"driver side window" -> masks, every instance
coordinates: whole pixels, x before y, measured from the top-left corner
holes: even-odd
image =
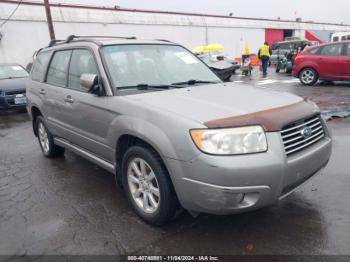
[[[85,92],[85,90],[81,88],[80,83],[80,79],[81,75],[85,73],[90,74],[94,74],[98,75],[98,71],[96,63],[93,55],[89,50],[83,49],[74,49],[72,55],[69,69],[68,80],[68,88],[83,91]]]

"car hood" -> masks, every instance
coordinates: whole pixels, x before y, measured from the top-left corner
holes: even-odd
[[[12,91],[16,90],[25,89],[26,87],[26,83],[28,79],[29,78],[15,78],[11,79],[0,79],[0,91]]]
[[[186,88],[166,90],[127,96],[128,99],[134,100],[150,108],[180,115],[189,119],[202,123],[221,118],[238,116],[290,105],[303,101],[301,97],[286,93],[263,90],[259,88],[235,83],[219,83],[221,84],[199,85]]]

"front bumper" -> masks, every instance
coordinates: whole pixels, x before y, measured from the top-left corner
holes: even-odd
[[[313,177],[321,172],[328,162],[330,157],[332,144],[329,134],[323,139],[296,154],[286,157],[283,146],[280,133],[267,133],[269,149],[266,153],[236,156],[211,156],[202,154],[192,161],[186,162],[168,159],[167,163],[178,198],[183,207],[191,211],[215,214],[229,214],[245,212],[266,206],[286,196]]]
[[[10,110],[21,109],[25,109],[26,107],[26,103],[19,104],[15,104],[15,95],[2,95],[4,96],[0,96],[0,110]],[[26,93],[23,93],[23,97],[25,94]]]

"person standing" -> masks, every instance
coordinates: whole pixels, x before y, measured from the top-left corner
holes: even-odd
[[[263,76],[267,76],[267,70],[269,63],[269,62],[272,52],[270,48],[268,43],[266,41],[263,46],[259,49],[258,56],[262,63],[263,72]]]

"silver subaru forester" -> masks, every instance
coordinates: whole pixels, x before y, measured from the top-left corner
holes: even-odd
[[[38,52],[27,89],[28,111],[33,121],[33,128],[45,157],[62,156],[66,148],[84,157],[114,174],[118,183],[122,186],[134,210],[142,219],[154,225],[161,225],[170,220],[181,206],[192,213],[230,214],[244,212],[263,207],[283,198],[319,172],[326,166],[331,154],[331,136],[317,106],[312,102],[291,94],[274,92],[232,83],[224,83],[200,60],[184,47],[166,40],[142,41],[133,38],[101,37],[85,37],[69,36],[65,41],[54,41]]]

